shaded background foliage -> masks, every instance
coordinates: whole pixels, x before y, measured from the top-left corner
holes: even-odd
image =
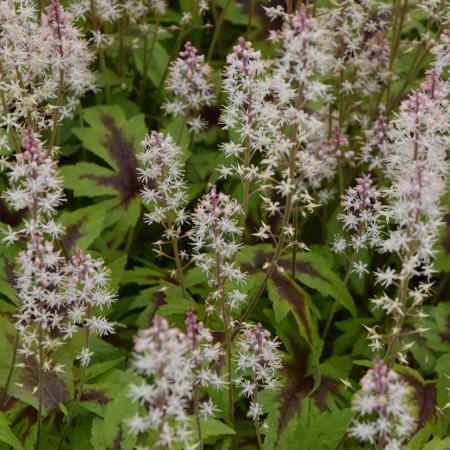
[[[167,28],[157,39],[144,88],[140,88],[144,69],[142,35],[126,36],[126,65],[118,67],[118,38],[106,51],[108,82],[111,93],[110,104],[105,105],[104,89],[83,99],[78,118],[64,122],[59,139],[62,154],[60,162],[68,202],[58,218],[67,230],[62,243],[66,252],[81,248],[105,259],[112,272],[112,284],[120,292],[109,318],[119,324],[116,334],[92,342],[95,352],[75,423],[68,437],[72,449],[131,449],[135,439],[126,432],[123,422],[138,409],[127,397],[127,384],[135,377],[126,366],[137,330],[147,326],[155,313],[182,327],[186,308],[193,308],[202,320],[205,315],[203,300],[207,293],[206,279],[197,267],[186,272],[186,285],[194,300],[182,298],[179,288],[171,277],[168,263],[154,256],[152,244],[161,234],[161,227],[143,225],[143,208],[140,203],[136,156],[141,150],[140,143],[149,129],[158,129],[178,135],[181,123],[179,119],[162,118],[159,109],[165,93],[161,85],[177,36],[176,32]],[[297,255],[294,271],[289,255],[279,261],[283,270],[272,273],[266,293],[251,316],[281,338],[284,353],[283,388],[262,398],[269,426],[264,445],[266,449],[318,450],[335,448],[339,445],[349,449],[363,448],[355,441],[340,442],[351,419],[350,394],[340,379],[359,380],[370,365],[372,354],[368,347],[364,325],[370,326],[383,320],[382,314],[371,311],[367,299],[375,294],[371,274],[361,281],[353,274],[326,342],[321,341],[320,336],[333,302],[337,297],[345,272],[344,259],[330,252],[331,239],[341,228],[336,218],[340,208],[337,198],[306,218],[301,227],[301,238],[312,250]],[[398,367],[404,379],[413,386],[418,416],[417,431],[408,445],[408,449],[449,449],[447,409],[450,366],[450,306],[449,299],[450,245],[450,217],[448,213],[438,248],[436,283],[433,298],[425,308],[428,332],[415,336],[410,369]],[[186,130],[180,138],[186,164],[190,206],[194,205],[212,183],[218,183],[221,190],[241,199],[241,188],[236,183],[219,180],[216,167],[225,160],[217,145],[226,139],[226,133],[218,125],[222,96],[218,95],[216,104],[203,109],[202,116],[208,123],[208,130],[196,136],[191,147]],[[0,416],[0,448],[33,449],[36,430],[36,396],[32,391],[34,373],[32,368],[15,371],[9,397]],[[0,386],[6,381],[14,340],[14,329],[11,318],[18,304],[14,286],[14,259],[21,245],[2,247],[0,255]],[[74,383],[79,375],[79,367],[45,378],[44,402],[48,423],[60,424],[73,398]],[[233,1],[228,9],[216,53],[211,61],[218,93],[224,57],[247,26],[249,1]],[[256,230],[259,212],[256,202],[251,205],[247,223],[249,235],[239,260],[250,276],[246,288],[250,294],[262,276],[264,263],[271,258],[272,245],[257,243],[250,234]],[[255,45],[266,56],[273,56],[274,48],[265,40],[270,29],[281,25],[266,19],[260,2],[256,2],[256,15],[250,35]],[[229,448],[233,431],[218,421],[212,420],[205,431],[205,442],[218,449]],[[243,407],[237,405],[237,432],[240,448],[256,448],[256,441]],[[198,24],[186,35],[203,54],[207,54],[213,30],[197,18]],[[414,19],[403,28],[402,39],[412,40],[424,31],[427,19],[424,13],[413,10]],[[404,53],[396,60],[394,69],[400,78],[392,87],[399,92],[413,62],[411,53]],[[71,367],[81,344],[80,338],[58,351],[57,359]],[[24,213],[10,211],[0,199],[0,223],[14,226],[24,219]],[[170,13],[163,19],[164,25],[177,24],[188,1],[171,1]],[[420,83],[431,56],[427,55],[414,79],[408,84],[408,91]],[[366,254],[367,261],[372,268],[377,267],[386,256]],[[350,184],[360,168],[347,168],[344,184]],[[48,429],[47,448],[53,448],[59,438]],[[221,409],[226,409],[225,398],[211,392]],[[218,11],[225,5],[225,0],[216,0]],[[450,193],[443,201],[450,208]],[[98,73],[98,84],[103,85],[104,78]]]

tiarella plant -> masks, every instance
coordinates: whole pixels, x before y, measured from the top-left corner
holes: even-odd
[[[439,1],[377,0],[303,1],[167,0],[0,0],[0,448],[47,450],[254,449],[313,450],[322,449],[433,450],[450,448],[450,390],[448,274],[450,270],[448,192],[450,35],[448,5]]]

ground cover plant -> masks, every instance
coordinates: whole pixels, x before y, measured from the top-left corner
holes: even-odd
[[[0,450],[212,449],[319,450],[335,449],[450,450],[450,288],[450,195],[448,190],[450,29],[448,2],[436,0],[312,0],[306,1],[204,0],[0,0]]]

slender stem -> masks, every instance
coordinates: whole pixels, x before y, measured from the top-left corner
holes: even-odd
[[[41,446],[42,434],[43,408],[44,384],[44,361],[43,338],[43,334],[42,323],[40,322],[38,331],[39,353],[39,358],[38,365],[39,363],[38,374],[38,408],[37,427],[36,450],[40,450]]]
[[[198,386],[197,383],[194,387],[193,394],[193,399],[195,416],[197,433],[198,437],[199,445],[199,450],[203,450],[204,446],[203,438],[202,435],[200,418],[199,409],[199,397]]]
[[[61,106],[63,101],[64,87],[64,71],[60,69],[60,76],[59,81],[58,94],[54,112],[53,117],[52,129],[50,138],[49,142],[48,151],[51,152],[56,141],[58,128],[59,112]]]
[[[410,70],[403,83],[398,93],[387,106],[386,109],[387,113],[390,113],[396,106],[401,99],[404,92],[410,83],[411,81],[415,79],[421,67],[424,60],[429,54],[430,46],[423,46],[418,49]],[[438,39],[442,31],[442,27],[443,26],[439,25],[436,35],[435,39]],[[427,29],[429,28],[427,25]]]
[[[183,268],[181,262],[179,254],[178,246],[178,242],[176,238],[175,238],[173,239],[172,240],[172,246],[175,260],[176,264],[177,276],[182,292],[183,298],[187,299],[187,293],[185,284]]]
[[[19,334],[17,330],[16,331],[14,341],[13,350],[10,365],[8,372],[7,378],[5,384],[0,400],[0,410],[3,409],[7,399],[7,397],[9,386],[11,382],[14,370],[15,362],[16,362],[17,352],[19,341]]]
[[[296,209],[293,214],[294,230],[294,239],[292,251],[291,268],[291,275],[294,280],[296,276],[296,270],[297,248],[298,226],[298,212]]]
[[[102,47],[99,47],[99,56],[100,66],[102,73],[104,81],[105,93],[105,100],[106,104],[110,104],[111,102],[111,93],[107,75],[107,69],[105,55],[104,51]]]
[[[70,412],[62,432],[58,447],[58,450],[60,450],[63,448],[66,435],[69,428],[73,419],[75,413],[79,403],[81,399],[83,389],[86,378],[87,372],[87,366],[83,366],[82,368],[78,390],[77,394]]]
[[[252,24],[253,18],[255,11],[255,0],[250,0],[249,3],[248,22],[247,21],[246,36],[248,40],[249,34],[251,31]]]
[[[396,351],[399,338],[403,326],[405,315],[401,314],[396,317],[394,324],[394,331],[391,335],[390,341],[389,341],[384,360],[385,365],[390,368],[394,364],[395,360]],[[399,301],[401,310],[403,310],[406,303],[409,286],[409,277],[405,277],[400,281],[399,294]]]
[[[79,382],[77,394],[69,414],[62,432],[58,446],[58,450],[60,450],[63,448],[66,435],[69,429],[75,414],[76,410],[81,399],[83,389],[85,381],[86,381],[88,364],[84,364],[81,369],[80,382]],[[90,329],[86,327],[85,334],[85,346],[88,350],[90,346],[91,334]],[[92,312],[90,308],[88,312],[90,318],[92,316]]]
[[[287,10],[288,14],[291,14],[293,11],[293,0],[287,0]]]
[[[284,230],[290,219],[291,214],[294,201],[293,188],[288,192],[278,242],[271,262],[262,281],[255,292],[240,319],[238,325],[233,333],[232,338],[236,336],[238,328],[252,313],[265,289],[268,282],[277,266],[280,257],[284,248],[285,239]],[[297,125],[292,126],[291,139],[292,144],[289,153],[289,162],[288,169],[290,182],[293,182],[295,175],[295,169],[297,146]],[[295,104],[297,110],[301,109],[303,98],[303,87],[302,84],[299,88]]]
[[[101,45],[99,47],[99,56],[100,68],[103,76],[105,89],[105,99],[108,105],[111,101],[111,96],[109,84],[107,76],[107,69],[105,55],[104,51]],[[91,21],[93,29],[98,32],[100,31],[100,25],[97,19],[96,13],[95,4],[94,0],[90,0],[90,9]]]
[[[123,78],[124,74],[125,59],[124,44],[124,18],[122,15],[119,19],[118,25],[119,29],[119,48],[118,67],[118,71],[121,78]]]
[[[391,49],[390,53],[389,66],[388,70],[390,75],[387,87],[387,104],[390,100],[391,88],[393,80],[392,72],[398,49],[400,42],[401,34],[406,13],[407,10],[408,0],[404,0],[403,6],[400,10],[400,15],[398,16],[396,10],[395,16],[393,33]]]
[[[245,177],[241,177],[241,182],[243,189],[242,212],[240,223],[240,227],[243,231],[242,235],[244,235],[244,229],[247,217],[250,192],[249,190],[250,186],[249,179],[248,181]],[[251,156],[250,139],[246,137],[245,141],[244,162],[244,166],[248,168],[250,164]],[[249,106],[249,112],[251,109],[252,102],[250,97]]]
[[[263,442],[262,437],[260,432],[260,428],[259,417],[257,416],[254,421],[254,423],[256,434],[259,450],[263,450]],[[256,386],[254,396],[254,403],[257,404],[258,400],[258,386]]]
[[[157,38],[158,31],[159,29],[160,19],[158,16],[156,23],[154,32],[150,43],[150,47],[148,49],[148,32],[145,33],[144,40],[144,50],[143,48],[144,56],[143,71],[141,83],[139,93],[139,102],[141,107],[143,106],[145,97],[145,93],[147,82],[149,66],[152,58]]]
[[[213,56],[216,44],[221,32],[222,26],[225,19],[226,14],[232,2],[232,0],[227,0],[219,17],[216,23],[215,29],[214,32],[208,52],[207,57],[207,62],[211,61],[212,57]]]
[[[242,212],[242,213],[240,221],[240,227],[242,231],[242,235],[244,235],[244,229],[248,212],[249,196],[250,195],[249,188],[249,181],[245,179],[241,179],[243,190]]]
[[[148,71],[149,59],[147,56],[148,52],[148,29],[147,29],[144,34],[143,53],[143,69],[141,81],[140,85],[138,99],[139,105],[142,109],[142,107],[144,103],[144,99],[143,98],[145,93],[146,81]]]
[[[234,338],[240,325],[247,320],[247,319],[252,313],[265,289],[268,282],[277,266],[280,257],[284,248],[285,238],[283,232],[284,227],[287,225],[290,216],[292,205],[292,193],[289,193],[287,199],[281,227],[281,232],[275,251],[274,255],[262,281],[255,292],[240,319],[237,327],[232,336]]]
[[[183,117],[183,121],[180,127],[178,135],[176,141],[177,146],[180,146],[183,135],[184,130],[186,126],[187,120],[188,122],[188,118],[189,117],[185,116]]]
[[[218,252],[216,252],[216,271],[215,275],[217,288],[220,293],[220,305],[222,318],[224,325],[224,330],[226,345],[227,380],[228,386],[229,421],[234,429],[234,403],[232,385],[232,339],[230,329],[229,316],[225,299],[225,295],[223,282],[221,273],[222,259],[222,255]],[[233,439],[234,445],[235,448],[235,439]]]
[[[322,340],[325,341],[329,331],[335,315],[339,307],[342,297],[344,290],[346,287],[350,278],[352,271],[352,266],[357,253],[358,252],[354,251],[350,258],[347,270],[343,281],[340,287],[329,314],[323,333]]]

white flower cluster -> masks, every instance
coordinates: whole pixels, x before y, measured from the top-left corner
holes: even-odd
[[[218,342],[214,343],[212,334],[209,329],[205,328],[204,323],[198,320],[196,315],[192,310],[188,310],[186,314],[186,337],[191,359],[191,363],[194,373],[194,384],[203,387],[212,386],[219,391],[224,385],[224,381],[211,366],[218,362],[223,352],[221,344]],[[203,416],[208,416],[211,411],[211,401],[200,404],[200,411]]]
[[[273,161],[279,160],[277,170],[284,177],[275,189],[279,193],[285,196],[290,192],[294,193],[294,204],[297,202],[310,212],[315,206],[308,192],[310,187],[317,188],[320,183],[316,181],[321,171],[321,162],[308,144],[323,138],[327,130],[321,114],[307,111],[307,104],[313,102],[328,104],[332,99],[328,85],[324,81],[325,75],[330,73],[334,59],[333,51],[335,44],[331,31],[321,19],[310,17],[303,6],[292,15],[284,14],[284,24],[280,31],[272,34],[273,39],[280,42],[280,52],[274,63],[272,83],[277,105],[280,110],[278,122],[282,127],[291,126],[294,132],[280,147],[283,151],[276,156],[272,152],[268,154],[269,167],[273,167]],[[292,165],[285,157],[290,154],[295,154],[295,167],[294,174],[287,166]]]
[[[14,230],[9,227],[2,242],[11,244],[23,236],[30,238],[34,236],[48,236],[52,239],[59,237],[63,231],[61,227],[54,219],[55,214],[58,207],[64,199],[62,181],[57,168],[57,163],[44,150],[36,138],[31,127],[27,127],[24,132],[23,143],[24,151],[15,154],[15,160],[2,160],[2,166],[8,170],[7,174],[9,186],[2,195],[13,210],[18,211],[28,209],[31,213],[30,219],[26,220],[21,228]]]
[[[449,120],[448,81],[439,78],[446,66],[438,64],[429,74],[421,89],[414,92],[402,103],[399,114],[388,133],[389,149],[384,160],[387,177],[391,180],[391,186],[383,192],[388,204],[384,212],[386,219],[395,226],[380,242],[379,251],[383,253],[392,252],[398,254],[402,262],[400,269],[396,271],[389,267],[379,270],[377,274],[377,281],[387,288],[391,285],[399,286],[399,295],[393,299],[386,295],[374,300],[375,305],[399,318],[408,315],[413,315],[429,293],[431,285],[428,281],[433,271],[432,265],[436,250],[434,246],[439,234],[439,228],[442,223],[443,210],[440,204],[440,200],[446,188],[446,179],[449,167],[446,153],[450,147]],[[413,288],[409,288],[409,281],[413,276],[423,279]],[[395,328],[396,333],[402,331]]]
[[[419,89],[413,92],[402,102],[398,115],[388,125],[381,115],[373,128],[367,135],[369,141],[363,153],[363,159],[367,162],[373,161],[373,167],[382,167],[389,185],[381,191],[383,200],[386,205],[379,209],[379,219],[385,223],[385,229],[383,233],[377,231],[372,243],[379,253],[395,253],[402,263],[396,268],[388,266],[375,270],[375,279],[386,291],[371,301],[374,306],[393,316],[393,324],[389,333],[387,363],[391,364],[394,357],[406,362],[405,352],[411,347],[412,343],[402,342],[401,350],[397,349],[398,341],[402,339],[405,318],[412,317],[422,319],[426,315],[419,309],[430,294],[432,286],[433,261],[436,253],[435,245],[444,212],[440,202],[445,190],[449,166],[447,153],[450,146],[449,121],[450,117],[448,71],[448,53],[450,41],[449,33],[444,31],[442,43],[435,46],[436,61]],[[381,350],[385,337],[372,328],[369,331],[370,347],[375,350]],[[425,328],[415,328],[414,333],[422,333]],[[338,241],[334,248],[345,245]],[[379,154],[374,153],[378,145]],[[414,277],[414,286],[410,282]]]
[[[198,132],[207,127],[200,115],[201,110],[203,106],[210,105],[214,98],[214,91],[212,82],[210,81],[211,69],[209,65],[205,63],[203,55],[199,55],[197,50],[190,42],[186,42],[184,49],[179,53],[179,57],[171,64],[166,85],[167,90],[173,94],[174,100],[164,103],[163,108],[166,114],[177,116],[184,116],[191,131]]]
[[[102,336],[114,333],[114,325],[103,316],[97,313],[105,308],[109,308],[116,299],[116,294],[110,290],[110,273],[102,259],[95,259],[81,250],[77,251],[64,266],[65,276],[62,295],[69,323],[63,329],[64,335],[69,339],[81,327],[89,330],[91,334]],[[81,366],[88,366],[92,354],[88,347],[84,347],[78,356]]]
[[[275,389],[279,386],[278,373],[282,366],[282,362],[278,351],[279,341],[276,339],[270,339],[270,333],[259,324],[257,325],[246,323],[242,323],[243,330],[240,335],[237,345],[239,350],[236,360],[236,372],[239,376],[235,382],[240,390],[240,395],[251,400],[248,415],[254,420],[263,414],[261,406],[258,401],[258,396],[259,392],[266,389],[271,390]]]
[[[337,253],[344,253],[349,248],[353,249],[355,256],[361,249],[374,246],[378,243],[380,235],[380,219],[381,205],[379,201],[381,194],[373,184],[373,181],[370,176],[363,176],[356,179],[356,186],[348,188],[342,197],[341,204],[344,212],[338,215],[338,219],[343,223],[343,227],[349,234],[347,238],[341,236],[337,236],[333,244],[333,250]],[[361,278],[367,271],[365,263],[359,262],[354,262],[354,269]],[[355,259],[347,255],[351,260]]]
[[[178,227],[186,221],[186,215],[184,211],[184,206],[186,202],[186,189],[181,159],[181,150],[175,143],[170,135],[165,136],[160,133],[153,131],[142,142],[144,151],[138,155],[138,159],[143,162],[143,167],[138,169],[138,177],[143,186],[141,190],[141,195],[143,202],[151,207],[151,211],[145,214],[145,218],[148,224],[156,223],[173,224]],[[170,228],[171,237],[180,233],[170,226]]]
[[[157,16],[161,16],[165,14],[168,6],[166,0],[126,0],[122,1],[114,0],[78,0],[70,2],[70,8],[71,12],[77,20],[87,21],[88,17],[92,21],[92,9],[95,14],[95,20],[99,20],[102,24],[115,23],[120,19],[126,17],[133,24],[139,23],[145,21],[148,12],[151,11]]]
[[[94,56],[88,51],[88,44],[81,32],[73,23],[73,16],[65,11],[57,0],[52,0],[47,7],[41,24],[39,23],[38,14],[31,0],[18,1],[4,0],[0,2],[0,64],[2,75],[0,82],[0,94],[4,100],[4,110],[0,121],[3,127],[17,129],[26,122],[38,130],[43,130],[51,126],[54,108],[50,103],[56,99],[60,90],[65,94],[69,93],[72,97],[62,109],[59,117],[70,114],[76,105],[73,96],[78,97],[87,91],[95,88],[94,77],[89,68]]]
[[[18,354],[26,359],[44,356],[45,361],[41,361],[45,370],[61,371],[62,367],[51,360],[50,356],[51,352],[73,336],[81,328],[86,328],[94,334],[104,335],[114,332],[113,325],[102,316],[95,315],[95,310],[111,305],[115,298],[108,288],[109,275],[101,260],[95,260],[79,251],[67,262],[56,248],[55,241],[63,232],[61,226],[54,220],[56,209],[63,199],[62,182],[57,170],[57,164],[44,150],[29,126],[24,133],[23,146],[25,150],[15,156],[16,162],[5,161],[10,187],[5,191],[4,196],[12,208],[18,210],[27,209],[31,217],[16,231],[9,229],[3,241],[11,243],[23,236],[27,241],[27,248],[18,255],[16,273],[16,287],[21,304],[16,316],[16,327],[21,338]],[[87,365],[90,357],[89,349],[85,348],[80,355],[81,364]]]
[[[121,6],[119,0],[78,0],[70,2],[70,10],[71,12],[77,20],[86,20],[88,16],[92,16],[92,8],[95,14],[95,18],[98,18],[102,23],[115,22],[120,18],[124,9]],[[126,10],[132,12],[132,10]],[[92,17],[90,17],[91,21]]]
[[[278,75],[288,80],[292,86],[301,86],[305,101],[316,101],[327,98],[329,87],[320,80],[320,76],[328,73],[334,63],[333,50],[336,44],[333,40],[333,36],[328,27],[317,18],[309,17],[305,6],[302,6],[294,15],[285,15],[285,22],[281,30],[276,34],[272,35],[273,39],[281,41],[281,52],[276,62]]]
[[[227,97],[220,119],[224,129],[231,129],[239,135],[240,142],[228,142],[221,146],[227,158],[232,157],[237,160],[237,164],[230,167],[224,166],[220,168],[223,178],[232,175],[236,175],[251,182],[260,176],[258,167],[251,163],[254,156],[258,151],[262,151],[267,145],[267,131],[270,127],[269,123],[264,123],[260,118],[262,113],[268,108],[265,99],[267,91],[263,83],[263,74],[267,65],[261,58],[260,52],[253,49],[250,42],[240,38],[238,44],[233,47],[233,52],[227,56],[227,64],[224,71],[223,89]]]
[[[371,444],[377,449],[392,450],[401,450],[404,442],[415,431],[415,420],[411,400],[411,389],[406,383],[400,380],[398,374],[384,365],[381,359],[377,357],[374,363],[374,368],[368,370],[367,374],[361,379],[361,390],[354,395],[352,401],[352,408],[356,416],[349,430],[350,435],[362,441]]]
[[[17,354],[25,358],[38,357],[40,345],[43,345],[45,360],[44,369],[57,371],[63,368],[57,364],[52,364],[50,353],[72,337],[79,329],[88,329],[91,334],[105,335],[114,333],[114,327],[105,317],[93,314],[93,310],[108,307],[114,302],[115,296],[109,289],[109,274],[102,260],[95,260],[79,251],[66,263],[52,243],[36,236],[28,242],[27,249],[18,256],[19,267],[17,271],[16,285],[21,304],[16,317],[16,326],[22,341]],[[88,366],[92,353],[88,347],[84,347],[77,358],[82,366]]]
[[[368,164],[369,171],[382,168],[383,162],[387,156],[389,148],[388,131],[392,126],[386,119],[383,114],[380,114],[372,127],[365,131],[364,143],[361,149],[361,153],[358,155],[362,164]]]
[[[379,91],[381,87],[388,79],[389,46],[384,34],[385,29],[389,23],[388,18],[390,13],[388,4],[372,0],[361,2],[354,0],[345,0],[339,3],[338,8],[327,10],[325,16],[334,32],[337,44],[337,55],[334,66],[334,71],[337,75],[342,71],[348,72],[350,68],[356,74],[350,78],[346,77],[344,83],[339,86],[340,90],[348,94],[357,93],[364,95],[370,95]]]
[[[214,301],[218,299],[225,293],[223,284],[226,280],[239,284],[245,283],[247,277],[236,264],[234,259],[242,244],[238,241],[241,231],[238,221],[241,210],[240,205],[225,194],[217,192],[214,186],[209,193],[205,195],[194,212],[191,216],[192,228],[189,235],[194,251],[193,259],[196,265],[200,267],[208,277],[209,284],[215,288],[211,296]],[[228,305],[232,308],[244,302],[246,297],[237,288],[226,293]]]
[[[221,386],[222,382],[213,371],[206,368],[205,364],[217,361],[221,353],[220,346],[210,344],[212,339],[210,334],[191,312],[187,317],[188,332],[187,336],[176,328],[170,327],[166,320],[157,316],[153,320],[151,327],[141,332],[136,340],[132,364],[133,369],[145,378],[141,384],[131,384],[130,395],[134,401],[138,401],[145,409],[145,415],[137,414],[127,422],[134,434],[149,433],[155,437],[156,445],[162,448],[173,448],[181,443],[185,449],[195,448],[197,444],[188,411],[195,384]],[[210,402],[205,402],[202,412],[206,415],[215,410]]]

